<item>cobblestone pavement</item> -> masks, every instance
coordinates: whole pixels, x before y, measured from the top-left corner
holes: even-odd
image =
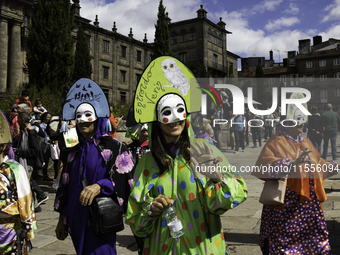
[[[222,224],[224,230],[227,250],[229,254],[246,255],[256,255],[261,253],[258,243],[262,205],[258,202],[259,196],[263,186],[263,182],[246,174],[242,174],[246,181],[248,188],[248,199],[243,203],[234,209],[228,211],[221,216]],[[50,188],[53,182],[44,182],[39,179],[39,183],[45,192],[47,192],[50,199],[42,206],[43,212],[36,214],[38,226],[33,244],[34,248],[29,255],[40,255],[44,254],[49,255],[76,254],[70,237],[63,241],[57,240],[55,236],[55,229],[58,219],[58,214],[53,211],[53,204],[55,196],[55,191]],[[340,173],[324,182],[324,186],[327,192],[328,200],[323,203],[323,207],[330,235],[330,241],[333,254],[340,254]],[[254,165],[262,148],[256,148],[246,147],[246,151],[234,154],[230,147],[226,147],[226,139],[222,139],[222,151],[232,164],[238,169],[242,166],[249,166]],[[117,248],[118,254],[129,255],[137,255],[137,245],[129,227],[126,225],[125,229],[117,234]],[[340,151],[340,139],[338,139],[338,151]],[[225,138],[226,134],[224,130],[221,136]],[[330,158],[330,148],[329,150],[329,160]],[[50,176],[53,176],[52,171]]]

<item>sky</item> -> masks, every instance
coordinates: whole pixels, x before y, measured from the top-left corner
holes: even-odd
[[[269,60],[269,51],[273,49],[274,62],[282,62],[282,59],[287,57],[287,51],[298,51],[298,41],[304,39],[311,39],[312,45],[314,36],[321,35],[324,42],[331,38],[340,39],[340,0],[236,0],[163,0],[163,4],[168,12],[172,22],[195,18],[197,17],[197,12],[201,4],[207,12],[207,18],[217,24],[220,18],[227,24],[225,28],[233,34],[227,35],[227,49],[243,58],[252,57],[264,57]],[[149,42],[154,42],[155,26],[159,4],[159,0],[80,0],[80,15],[94,22],[96,14],[98,16],[99,26],[111,30],[115,20],[118,33],[128,36],[131,27],[135,39],[143,40],[145,32]]]

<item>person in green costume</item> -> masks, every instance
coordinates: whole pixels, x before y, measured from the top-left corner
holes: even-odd
[[[167,93],[158,100],[155,109],[158,120],[149,124],[149,145],[151,145],[151,151],[143,155],[138,164],[134,175],[133,188],[128,201],[128,207],[126,215],[126,220],[135,235],[144,238],[143,255],[164,254],[213,254],[217,255],[227,254],[223,230],[220,217],[226,211],[235,207],[247,199],[247,190],[245,182],[237,171],[233,171],[228,161],[218,149],[203,139],[195,139],[190,123],[190,118],[185,100],[177,93]],[[166,221],[162,212],[171,205],[175,206],[185,234],[179,238],[175,239],[170,236]],[[211,173],[203,172],[207,166],[218,167],[224,171]]]

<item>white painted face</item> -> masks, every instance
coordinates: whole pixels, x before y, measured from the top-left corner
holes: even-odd
[[[307,119],[307,116],[303,114],[303,113],[300,109],[296,109],[294,113],[294,120],[298,121],[297,122],[297,125],[300,125],[306,123]]]
[[[84,103],[78,106],[76,113],[76,120],[77,124],[79,123],[90,122],[94,122],[97,118],[93,106],[87,103]]]
[[[183,120],[187,117],[186,116],[185,103],[181,97],[175,94],[170,94],[165,96],[158,102],[157,109],[158,115],[157,117],[159,122],[166,124],[172,123]]]

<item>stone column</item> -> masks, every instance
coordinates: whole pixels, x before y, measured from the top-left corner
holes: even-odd
[[[10,43],[9,62],[9,84],[10,90],[14,92],[15,90],[19,85],[22,71],[21,68],[21,27],[19,22],[15,22],[11,23],[12,28],[11,31]]]
[[[0,93],[2,93],[6,92],[7,84],[7,71],[8,65],[7,67],[8,55],[8,22],[6,19],[0,18]]]

